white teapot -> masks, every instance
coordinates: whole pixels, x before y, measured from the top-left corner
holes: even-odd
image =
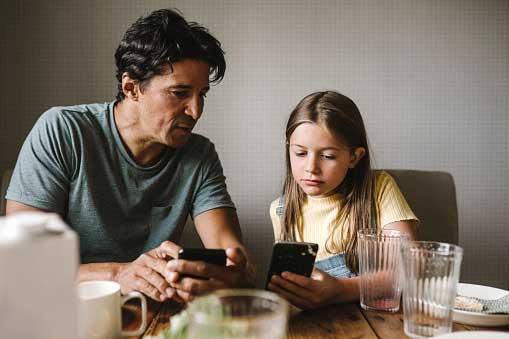
[[[56,214],[37,212],[23,212],[0,218],[0,337],[5,338],[69,339],[77,337],[77,305],[76,292],[77,272],[79,264],[77,235]]]

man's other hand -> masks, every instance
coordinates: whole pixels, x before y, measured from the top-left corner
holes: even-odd
[[[169,298],[172,298],[179,302],[183,301],[177,294],[174,288],[170,287],[164,276],[166,265],[169,260],[176,258],[181,247],[170,241],[165,241],[158,247],[148,252],[141,255],[131,263],[123,264],[118,270],[115,276],[114,280],[120,284],[122,293],[127,293],[134,290],[139,291],[151,298],[157,301],[164,301]]]
[[[164,275],[170,287],[174,289],[179,297],[184,301],[188,302],[192,300],[197,296],[209,293],[215,290],[223,288],[246,287],[252,285],[252,277],[248,274],[247,263],[247,258],[244,252],[239,248],[226,248],[227,262],[227,266],[220,266],[200,261],[194,261],[174,259],[169,261],[166,266]],[[202,279],[190,278],[186,275],[201,277]]]

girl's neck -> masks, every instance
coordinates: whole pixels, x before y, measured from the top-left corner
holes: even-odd
[[[320,203],[330,202],[328,201],[332,202],[341,201],[343,198],[343,196],[338,192],[325,196],[321,196],[317,197],[308,195],[305,196],[307,201],[312,203],[313,202],[318,202],[316,203],[322,202]]]

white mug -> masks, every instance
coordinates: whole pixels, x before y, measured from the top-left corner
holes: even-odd
[[[78,284],[79,308],[79,318],[78,325],[80,338],[93,339],[119,339],[124,336],[137,336],[142,335],[145,330],[147,323],[147,307],[145,297],[139,292],[134,291],[121,296],[119,283],[110,281],[87,281]],[[139,298],[141,302],[141,316],[142,318],[140,328],[134,331],[122,331],[121,308],[124,303],[132,298]]]

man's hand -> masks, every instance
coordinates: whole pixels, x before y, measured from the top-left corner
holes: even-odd
[[[249,279],[247,271],[247,259],[245,253],[238,248],[226,248],[227,262],[227,266],[224,267],[199,261],[179,260],[177,259],[171,260],[167,263],[164,275],[171,288],[174,288],[177,294],[183,301],[188,302],[194,299],[195,296],[206,294],[218,289],[234,287],[245,287],[249,285]],[[207,280],[196,279],[188,277],[181,277],[181,274],[192,275],[202,277]]]
[[[171,288],[164,277],[165,268],[168,260],[178,257],[179,246],[169,241],[165,241],[158,247],[148,252],[141,255],[134,261],[120,266],[114,278],[121,286],[122,293],[126,293],[135,290],[139,291],[151,298],[157,301],[164,301],[169,298],[173,298],[178,301],[182,301],[176,294],[175,289]]]

